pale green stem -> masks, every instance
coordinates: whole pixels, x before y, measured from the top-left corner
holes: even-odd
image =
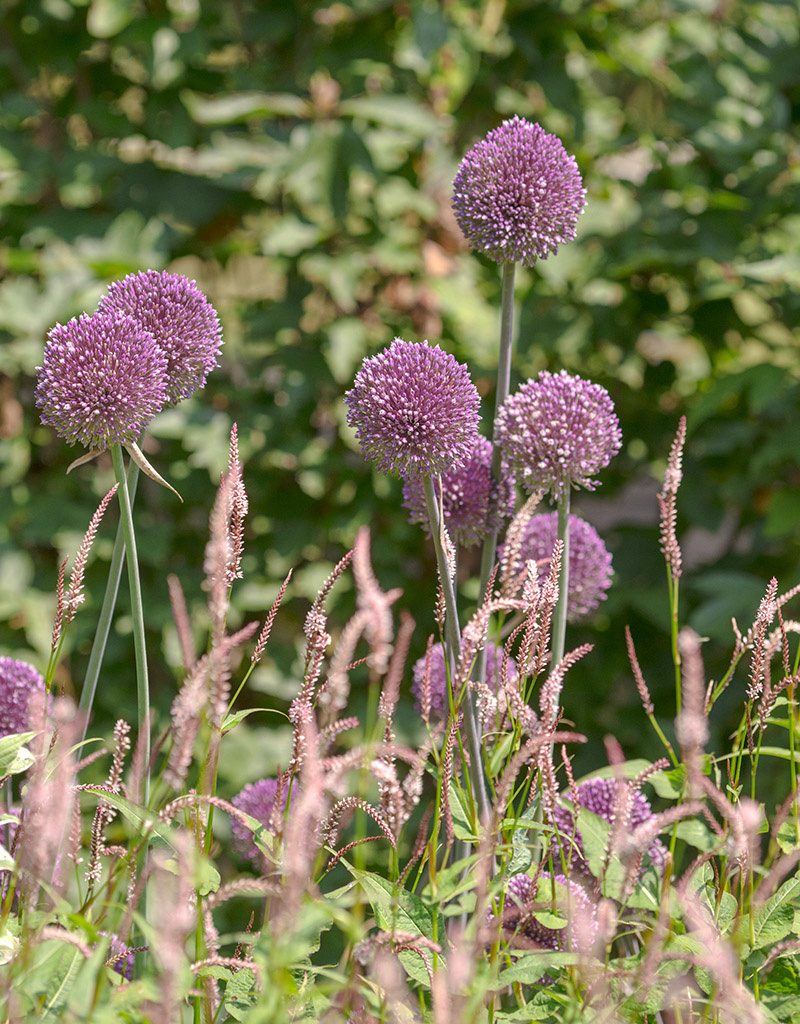
[[[445,645],[451,680],[455,678],[455,673],[461,646],[461,640],[456,598],[450,563],[442,541],[440,512],[431,476],[423,476],[423,484],[431,530],[445,602]],[[490,811],[484,776],[481,745],[472,693],[468,688],[463,703],[470,759],[470,776],[480,815],[488,822]]]
[[[570,513],[570,490],[567,484],[558,503],[558,539],[563,542],[562,560],[559,581],[559,594],[553,620],[552,633],[552,647],[551,667],[554,668],[562,659],[564,655],[569,591],[569,564],[570,542],[569,517]]]
[[[118,489],[130,591],[137,687],[137,702],[139,741],[142,747],[144,769],[144,805],[148,805],[150,792],[149,764],[150,756],[149,686],[146,653],[143,608],[131,504],[120,445],[116,444],[110,447]]]
[[[106,589],[96,629],[79,703],[79,711],[83,721],[81,741],[85,740],[111,624],[120,582],[125,551],[125,544],[123,518],[121,517],[118,526],[106,585]],[[134,500],[138,482],[139,468],[132,461],[128,467],[127,482],[131,505]]]

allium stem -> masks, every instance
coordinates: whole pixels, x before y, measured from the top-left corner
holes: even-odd
[[[148,805],[150,785],[149,772],[150,749],[149,687],[146,653],[143,608],[130,494],[128,490],[120,444],[115,444],[110,447],[116,480],[119,485],[118,491],[130,590],[137,685],[137,703],[139,739],[143,753],[144,775],[144,804]]]
[[[552,636],[552,648],[551,667],[555,668],[564,656],[569,590],[570,506],[570,489],[567,485],[563,491],[558,504],[558,539],[563,542],[563,546],[559,584],[559,595],[553,619]]]
[[[110,564],[105,594],[99,616],[79,703],[79,711],[83,721],[81,741],[85,740],[112,619],[121,578],[123,561],[125,556],[125,541],[123,517],[119,521]],[[127,484],[131,506],[134,500],[138,482],[139,468],[131,461],[127,475]]]
[[[442,541],[440,513],[432,478],[426,475],[423,480],[432,536],[445,602],[445,644],[450,672],[450,678],[454,679],[461,646],[461,640],[454,583],[451,573],[451,565]],[[490,807],[484,777],[481,745],[472,694],[468,688],[464,698],[464,713],[470,757],[470,775],[474,794],[477,799],[480,816],[488,821],[490,813]]]

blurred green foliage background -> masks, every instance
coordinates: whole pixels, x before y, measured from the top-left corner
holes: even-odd
[[[624,653],[623,628],[629,622],[660,716],[669,724],[674,713],[664,566],[658,548],[655,494],[680,414],[689,416],[689,437],[678,524],[686,558],[681,615],[705,636],[708,673],[718,678],[727,663],[733,615],[745,629],[772,574],[784,590],[800,580],[799,191],[800,13],[796,3],[731,0],[364,0],[282,3],[272,0],[0,0],[0,644],[4,652],[46,664],[58,561],[74,553],[97,502],[113,481],[107,458],[64,475],[75,453],[39,424],[33,402],[34,374],[50,326],[93,307],[108,282],[138,268],[165,268],[195,277],[220,312],[226,337],[221,364],[202,393],[154,420],[144,450],[182,493],[186,504],[144,479],[137,498],[154,697],[164,716],[180,679],[179,654],[171,622],[165,572],[180,576],[203,641],[202,556],[214,488],[226,464],[229,427],[237,421],[251,507],[244,581],[233,591],[236,622],[264,615],[289,567],[297,571],[269,649],[244,702],[284,708],[298,686],[298,642],[306,604],[363,523],[371,526],[375,568],[384,587],[399,586],[419,626],[411,656],[419,657],[432,627],[433,554],[400,508],[401,484],[372,475],[344,424],[343,396],[361,359],[399,337],[438,341],[470,365],[490,418],[498,331],[498,267],[467,252],[450,210],[450,183],[459,159],[474,141],[513,113],[539,122],[576,155],[589,194],[577,241],[519,278],[515,380],[563,366],[610,389],[626,440],[597,493],[579,497],[577,508],[601,530],[614,555],[616,585],[593,623],[570,631],[568,642],[594,641],[595,651],[570,673],[564,697],[568,716],[593,739],[579,756],[583,771],[605,762],[600,736],[612,730],[630,755],[655,755]],[[108,513],[87,575],[88,599],[71,629],[59,680],[69,692],[80,687],[113,541],[116,513]],[[136,711],[125,588],[98,699],[99,726]],[[232,789],[286,761],[286,729],[243,725],[232,735],[242,756],[224,766]],[[352,598],[345,583],[334,602],[334,621],[343,624]],[[729,711],[743,698],[742,676],[727,693]],[[477,560],[465,552],[461,572],[468,578]]]

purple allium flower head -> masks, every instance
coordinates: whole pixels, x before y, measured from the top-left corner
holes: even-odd
[[[569,586],[567,614],[569,622],[576,622],[590,615],[606,597],[613,576],[611,555],[594,527],[576,515],[570,514]],[[558,512],[534,515],[527,524],[521,542],[519,572],[528,560],[535,560],[539,566],[539,579],[542,583],[549,573],[550,563],[558,532]]]
[[[149,334],[130,317],[96,314],[56,325],[49,333],[42,366],[37,368],[38,380],[35,397],[43,423],[52,426],[70,445],[79,442],[88,448],[105,449],[110,445],[136,442],[145,426],[166,402],[166,358]]]
[[[462,160],[454,180],[453,208],[457,221],[471,248],[499,263],[510,261],[533,266],[537,258],[545,259],[575,237],[576,222],[585,205],[585,189],[574,157],[568,155],[557,136],[547,133],[537,124],[515,117],[504,122],[469,150]]]
[[[610,396],[603,387],[563,371],[554,374],[542,370],[537,379],[530,379],[505,401],[498,414],[495,438],[517,479],[529,491],[540,489],[550,492],[557,502],[569,486],[581,486],[591,490],[598,485],[590,478],[606,465],[621,447],[621,433]]]
[[[271,817],[278,787],[278,781],[269,777],[247,785],[233,798],[232,803],[235,807],[262,823],[266,828],[270,827]],[[256,861],[263,856],[255,843],[253,833],[233,816],[231,822],[233,848],[245,859]],[[284,786],[283,793],[284,808],[288,795],[288,789]]]
[[[45,692],[43,677],[28,663],[3,656],[0,660],[0,737],[25,732],[29,729],[28,707],[31,696],[35,690]]]
[[[411,479],[424,475],[435,476],[448,473],[463,465],[473,451],[477,438],[479,396],[466,367],[436,345],[407,342],[398,338],[384,351],[365,360],[345,398],[348,408],[347,423],[355,429],[364,457],[374,461],[381,472]]]
[[[431,650],[429,676],[431,703],[431,719],[445,719],[449,712],[449,703],[445,652],[442,643],[436,643]],[[501,648],[492,641],[487,641],[486,685],[495,693],[501,684],[502,659],[503,653]],[[417,710],[421,712],[426,657],[422,656],[414,665],[413,672],[412,693]],[[509,666],[508,671],[509,681],[514,680],[519,676],[515,659],[509,656]]]
[[[570,913],[569,922],[565,928],[551,929],[543,925],[533,917],[525,914],[525,906],[537,899],[533,879],[526,874],[517,874],[508,879],[503,917],[503,930],[508,936],[519,936],[539,947],[555,950],[585,949],[590,947],[597,933],[598,925],[595,908],[583,886],[559,873],[553,879],[568,890],[567,904],[563,905],[560,899],[557,904],[557,913],[562,917]],[[538,877],[547,893],[536,903],[543,903],[549,901],[550,873],[543,870]]]
[[[445,526],[454,542],[464,546],[478,545],[488,532],[499,529],[503,520],[513,514],[515,497],[513,476],[505,471],[498,485],[491,473],[493,446],[486,438],[478,437],[474,449],[464,465],[443,475],[441,479]],[[404,504],[410,513],[410,521],[421,525],[430,534],[430,524],[422,481],[415,477],[404,484]]]
[[[134,961],[134,952],[115,934],[113,933],[108,936],[110,941],[107,958],[107,961],[114,961],[110,965],[112,969],[128,981],[131,981],[133,977]],[[99,933],[105,936],[106,933]]]
[[[167,358],[166,380],[168,404],[174,404],[204,385],[209,372],[217,366],[217,354],[222,343],[220,322],[213,307],[194,282],[181,275],[149,270],[132,274],[112,284],[98,306],[98,312],[122,313],[131,317],[152,336],[156,344]]]
[[[581,783],[577,788],[577,802],[579,807],[585,808],[611,824],[613,820],[619,783],[616,778],[592,778]],[[565,858],[571,862],[573,872],[591,878],[588,866],[585,860],[581,832],[576,829],[572,810],[562,806],[556,806],[554,813],[554,822],[561,834],[561,842]],[[627,831],[631,832],[654,817],[648,800],[641,792],[635,791],[632,795],[631,808]],[[661,841],[656,838],[647,851],[651,863],[658,871],[662,871],[666,862],[667,850]],[[555,863],[561,863],[561,854],[555,836],[550,846]],[[570,857],[570,843],[574,829],[574,852]]]

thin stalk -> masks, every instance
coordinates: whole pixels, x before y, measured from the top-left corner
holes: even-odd
[[[461,643],[456,598],[450,563],[444,548],[441,534],[442,522],[431,476],[423,476],[423,483],[431,530],[445,602],[445,647],[452,680],[455,675]],[[463,702],[470,759],[470,772],[473,792],[477,796],[479,812],[484,821],[489,819],[490,809],[484,777],[481,745],[472,694],[468,688]]]
[[[674,575],[668,566],[668,586],[670,606],[671,628],[671,649],[674,666],[676,693],[676,713],[680,715],[682,706],[681,695],[681,660],[678,642],[679,626],[678,612],[679,602],[679,577]]]
[[[555,668],[563,658],[564,654],[569,590],[570,526],[569,520],[570,512],[570,490],[567,484],[558,503],[558,539],[563,542],[563,547],[559,583],[559,593],[553,619],[551,668]]]
[[[117,493],[119,497],[130,590],[137,686],[137,704],[139,740],[143,747],[144,781],[144,805],[149,804],[150,788],[149,767],[150,757],[149,685],[146,654],[143,607],[131,503],[120,444],[110,446],[116,481],[119,485]]]
[[[120,582],[125,551],[125,542],[123,521],[121,516],[118,526],[106,585],[106,589],[96,629],[79,703],[79,711],[83,721],[81,741],[85,740],[109,633]],[[127,482],[131,505],[133,505],[138,482],[139,467],[131,461],[127,474]]]

